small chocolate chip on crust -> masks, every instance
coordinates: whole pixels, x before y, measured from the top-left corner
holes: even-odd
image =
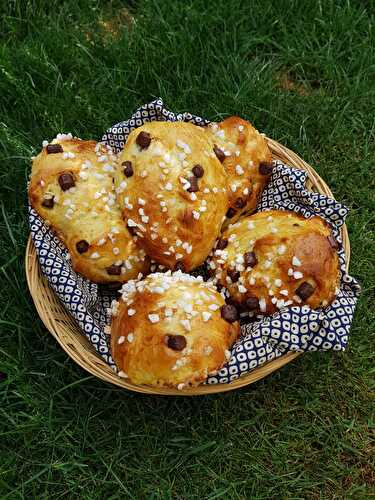
[[[132,226],[129,226],[127,223],[127,228],[129,232],[132,236],[136,236],[136,227]]]
[[[221,307],[221,317],[225,320],[230,323],[232,323],[238,320],[238,312],[235,306],[230,304],[226,304],[222,306]]]
[[[43,207],[48,208],[50,209],[54,207],[54,196],[46,198],[44,198],[41,204]]]
[[[304,301],[308,299],[314,292],[314,288],[311,284],[307,282],[302,282],[299,286],[295,291],[296,295],[300,297]]]
[[[213,148],[213,150],[216,156],[221,163],[223,163],[226,157],[224,151],[221,149],[215,144]]]
[[[263,175],[268,175],[272,172],[273,168],[274,168],[272,163],[265,163],[263,162],[259,164],[259,173]]]
[[[217,241],[216,248],[216,249],[223,250],[227,247],[228,243],[228,240],[223,238],[221,238]]]
[[[181,261],[177,261],[174,267],[175,272],[176,271],[181,270],[179,271],[185,272],[185,267],[183,262]]]
[[[259,300],[255,297],[248,297],[245,301],[244,306],[245,304],[246,309],[251,311],[259,308]]]
[[[240,309],[240,307],[241,307],[239,303],[231,297],[226,297],[225,300],[226,304],[234,306],[236,309]]]
[[[252,252],[246,252],[244,255],[244,262],[246,267],[253,267],[258,263],[255,253],[251,251]]]
[[[106,268],[107,274],[110,275],[120,275],[121,273],[121,265],[112,264],[112,265]]]
[[[46,146],[46,150],[47,154],[51,154],[62,153],[63,151],[63,149],[61,145],[59,144],[49,144]]]
[[[298,227],[301,225],[297,223],[293,223],[293,226]]]
[[[130,161],[124,161],[122,164],[122,165],[124,168],[123,172],[126,177],[130,177],[133,175],[134,171],[133,172],[132,162]]]
[[[87,252],[89,248],[89,243],[85,240],[81,240],[76,243],[76,248],[78,252],[79,253],[81,254]]]
[[[69,173],[64,173],[60,175],[58,181],[60,186],[63,191],[65,191],[75,186],[75,181],[73,175]]]
[[[165,341],[168,347],[176,351],[181,351],[185,348],[187,344],[186,339],[183,335],[166,335],[165,337]]]
[[[330,234],[327,238],[329,243],[333,249],[337,250],[339,247],[338,241],[336,240],[332,234]]]
[[[227,212],[226,211],[226,216],[227,218],[231,218],[236,214],[236,210],[232,209],[234,208],[229,208]]]
[[[144,131],[143,131],[139,133],[136,139],[136,142],[138,146],[142,149],[146,149],[150,145],[151,139],[151,138],[150,134]]]
[[[192,172],[193,173],[195,177],[199,178],[203,177],[204,173],[204,170],[202,166],[198,164],[193,167]]]
[[[234,204],[236,208],[240,209],[245,207],[246,203],[244,199],[240,197],[238,198],[237,198]]]
[[[227,274],[230,278],[232,282],[233,283],[237,282],[240,276],[240,274],[239,272],[234,270],[235,269],[229,269],[227,272]]]
[[[190,187],[186,190],[191,193],[199,191],[198,181],[197,178],[192,176],[188,180],[190,184]]]

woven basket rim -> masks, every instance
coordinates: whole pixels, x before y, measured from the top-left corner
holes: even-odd
[[[42,275],[34,245],[30,235],[27,244],[25,258],[26,277],[30,293],[39,316],[47,329],[55,338],[67,354],[79,365],[91,374],[102,380],[135,392],[158,395],[186,396],[201,395],[231,391],[253,383],[263,378],[293,360],[302,353],[298,352],[291,352],[263,364],[250,372],[227,384],[202,385],[181,390],[166,388],[137,385],[119,377],[115,373],[105,362],[103,358],[96,352],[74,319],[66,310],[48,283],[47,279]],[[291,166],[306,171],[308,175],[308,188],[334,198],[330,188],[314,169],[294,152],[276,141],[265,137],[272,152],[273,159],[278,159]],[[348,271],[350,258],[350,243],[345,223],[341,229],[341,233],[346,259],[346,267]]]

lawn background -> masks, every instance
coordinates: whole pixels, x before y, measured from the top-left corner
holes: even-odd
[[[321,499],[370,498],[375,484],[372,383],[374,342],[375,70],[374,2],[368,1],[242,1],[226,0],[110,2],[86,1],[0,1],[0,188],[1,192],[0,289],[0,370],[4,375],[0,384],[0,498],[86,498],[90,499],[147,498]],[[364,290],[356,312],[349,349],[344,353],[308,354],[256,384],[233,393],[193,398],[148,397],[123,391],[89,376],[65,355],[38,318],[27,290],[23,266],[28,230],[26,215],[26,185],[30,169],[30,156],[39,151],[42,141],[67,131],[84,138],[99,138],[107,127],[129,116],[138,106],[160,96],[172,111],[189,111],[215,120],[235,113],[248,119],[259,129],[298,153],[318,171],[335,193],[351,210],[347,221],[352,247],[351,273],[360,280]]]

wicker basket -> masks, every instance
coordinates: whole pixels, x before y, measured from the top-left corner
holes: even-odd
[[[296,358],[301,353],[288,353],[255,369],[247,375],[243,376],[229,384],[204,385],[179,391],[175,389],[141,386],[133,384],[117,376],[94,349],[82,332],[73,318],[65,309],[41,273],[36,252],[30,236],[27,246],[25,262],[28,285],[36,308],[40,317],[48,330],[56,339],[69,356],[84,369],[98,378],[129,390],[149,394],[172,395],[185,395],[189,396],[223,392],[237,389],[252,383],[266,376]],[[295,153],[273,140],[267,138],[274,159],[278,159],[291,166],[305,170],[308,174],[308,188],[333,198],[331,190],[315,171]],[[346,265],[349,266],[350,252],[350,244],[345,224],[342,229],[343,246],[346,254]]]

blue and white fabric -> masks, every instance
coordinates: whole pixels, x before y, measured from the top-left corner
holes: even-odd
[[[360,287],[356,280],[346,273],[345,252],[340,244],[339,256],[341,273],[340,287],[333,303],[324,309],[312,310],[307,306],[296,306],[282,309],[273,315],[241,326],[241,339],[233,346],[231,359],[216,375],[209,377],[206,384],[229,383],[266,362],[292,351],[345,350],[356,303],[360,293]],[[42,272],[68,312],[75,318],[82,331],[103,359],[116,371],[116,366],[111,356],[109,337],[104,331],[110,320],[108,310],[117,293],[107,287],[95,284],[82,277],[72,269],[67,250],[33,209],[29,206],[29,221],[32,238],[37,252]],[[291,210],[308,218],[318,214],[331,225],[334,236],[341,243],[340,230],[349,211],[345,206],[326,196],[309,191],[306,187],[307,174],[277,161],[270,180],[258,204],[258,210],[263,211],[272,209]],[[209,121],[188,113],[176,114],[166,109],[161,98],[141,107],[127,120],[108,129],[102,138],[103,142],[110,145],[117,152],[122,149],[131,131],[149,121],[185,121],[205,126]]]

